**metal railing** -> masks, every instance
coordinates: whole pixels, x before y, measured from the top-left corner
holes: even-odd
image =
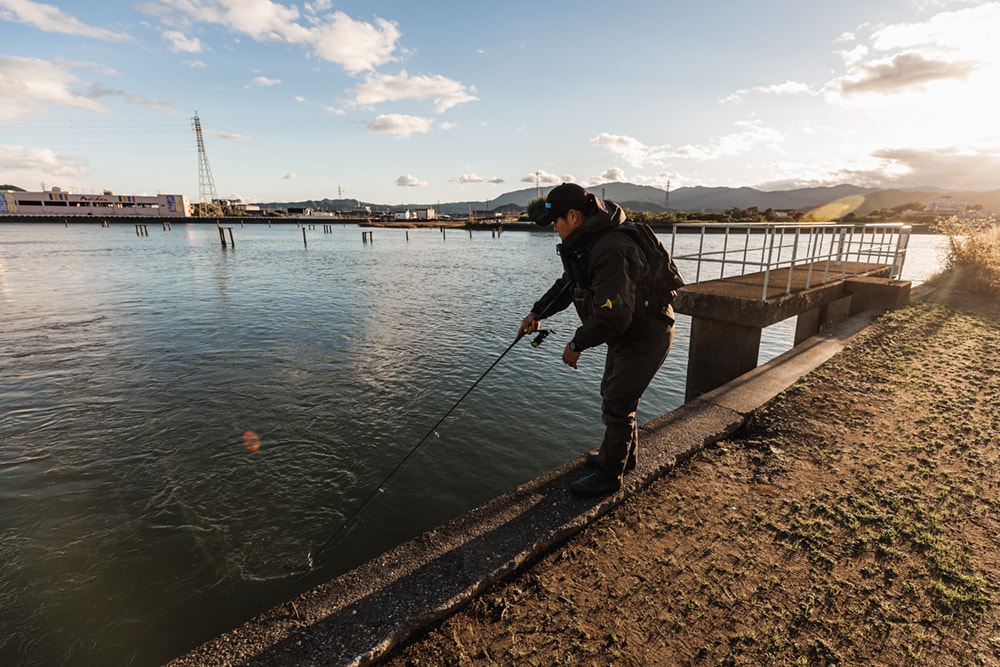
[[[899,279],[903,269],[911,228],[900,223],[863,225],[831,223],[801,224],[707,224],[687,223],[674,225],[669,250],[688,284],[754,273],[764,273],[761,301],[766,299],[773,271],[788,268],[784,294],[791,292],[793,275],[799,267],[806,272],[805,288],[820,285],[868,271],[875,265],[891,266],[889,279]],[[697,253],[675,254],[678,237],[688,237],[699,233]],[[718,265],[718,275],[708,267]]]

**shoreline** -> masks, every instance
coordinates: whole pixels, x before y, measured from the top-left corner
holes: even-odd
[[[57,224],[67,226],[71,224],[100,225],[109,224],[114,225],[211,224],[220,226],[253,225],[315,227],[319,225],[355,225],[368,228],[405,229],[458,229],[478,231],[511,231],[552,232],[550,227],[541,227],[529,221],[475,221],[471,223],[467,220],[395,221],[378,221],[362,218],[338,218],[323,216],[280,217],[274,216],[216,216],[203,218],[190,216],[60,216],[1,214],[0,227],[4,224]],[[697,220],[674,224],[649,223],[655,232],[664,233],[670,232],[678,225],[677,233],[699,233],[703,226],[708,233],[723,233],[726,228],[749,225],[796,226],[800,223],[790,222],[753,223],[743,222],[728,223]],[[910,223],[898,220],[877,222],[857,222],[856,225],[910,225],[912,234],[941,234],[931,223]],[[825,223],[801,223],[804,225]]]

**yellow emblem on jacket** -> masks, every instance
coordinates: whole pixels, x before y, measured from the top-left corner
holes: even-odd
[[[612,309],[613,307],[612,299],[608,298],[605,303],[600,306],[602,308]]]

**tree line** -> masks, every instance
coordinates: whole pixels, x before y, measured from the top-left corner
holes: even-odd
[[[680,210],[660,211],[636,211],[625,208],[628,219],[653,225],[669,225],[692,222],[741,223],[778,223],[799,222],[808,217],[808,211],[767,209],[762,210],[758,207],[733,207],[720,211],[684,211]],[[876,209],[864,215],[849,213],[837,220],[850,223],[883,222],[902,219],[905,213],[916,216],[907,219],[918,222],[924,221],[931,222],[936,217],[932,214],[923,214],[926,208],[924,204],[919,202],[909,202],[898,206]],[[544,213],[544,198],[537,198],[529,203],[525,219],[534,221]]]

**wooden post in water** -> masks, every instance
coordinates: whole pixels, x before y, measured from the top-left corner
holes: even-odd
[[[304,226],[303,225],[302,230],[304,245],[306,248],[308,244],[306,236],[306,227]]]
[[[218,228],[219,230],[221,243],[224,248],[227,246],[226,239],[226,229],[229,232],[230,244],[235,249],[235,242],[232,227],[222,227],[221,224]]]
[[[135,227],[137,236],[148,236],[148,225],[144,224],[136,224]]]

